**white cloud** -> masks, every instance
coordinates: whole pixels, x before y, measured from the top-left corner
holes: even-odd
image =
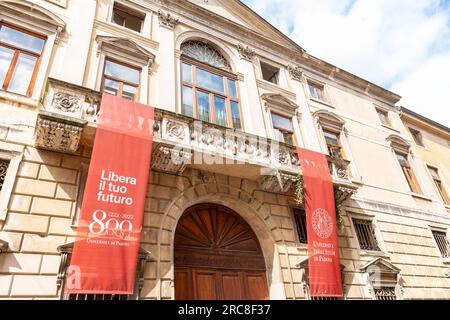
[[[450,112],[443,106],[449,100],[450,74],[450,5],[448,0],[314,0],[249,0],[245,2],[303,47],[311,54],[351,72],[370,81],[390,89],[404,97],[401,104],[450,127]]]

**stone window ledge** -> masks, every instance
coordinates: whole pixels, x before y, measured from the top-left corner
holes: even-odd
[[[39,101],[27,96],[14,93],[6,91],[2,89],[0,89],[0,98],[13,102],[18,103],[22,105],[26,105],[34,108],[38,108],[39,106]]]
[[[359,250],[359,255],[365,257],[381,257],[390,260],[390,255],[388,252],[382,251],[375,251],[363,250]]]
[[[400,131],[396,129],[391,126],[383,124],[382,123],[382,127],[383,127],[387,129],[395,132],[400,133]]]
[[[310,96],[310,100],[317,103],[321,104],[334,109],[335,108],[332,104],[325,101],[322,101],[322,100],[311,97]]]
[[[444,264],[446,265],[450,265],[450,258],[442,258]]]
[[[415,193],[411,192],[410,195],[415,198],[427,201],[432,202],[432,199],[429,197],[422,194]]]

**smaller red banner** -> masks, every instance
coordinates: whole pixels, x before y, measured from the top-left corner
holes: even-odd
[[[65,292],[85,294],[89,293],[102,294],[132,294],[134,290],[136,270],[150,165],[152,146],[154,115],[154,108],[124,99],[104,94],[102,100],[101,110],[84,196],[76,241],[74,245],[70,266],[67,271]]]
[[[333,183],[329,170],[328,164],[324,154],[300,148],[296,148],[303,172],[305,195],[305,208],[307,220],[308,249],[309,257],[309,275],[310,293],[311,297],[343,297],[340,267],[339,250],[336,220]]]

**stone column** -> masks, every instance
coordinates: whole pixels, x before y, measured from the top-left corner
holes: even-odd
[[[179,20],[167,13],[160,11],[158,12],[159,24],[159,41],[160,45],[159,50],[159,55],[157,80],[155,84],[157,87],[156,107],[168,110],[176,113],[176,90],[175,86],[176,80],[176,73],[175,58],[174,54],[175,50],[175,44],[174,27],[178,24]]]

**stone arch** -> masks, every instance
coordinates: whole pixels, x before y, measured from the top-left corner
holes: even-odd
[[[217,192],[211,191],[211,184],[207,183],[193,186],[180,193],[178,197],[174,200],[167,210],[162,221],[158,239],[158,249],[169,241],[172,267],[169,278],[174,279],[173,269],[174,255],[174,241],[176,228],[179,220],[187,209],[193,206],[204,203],[216,204],[224,206],[238,213],[251,227],[256,235],[262,249],[266,265],[266,273],[268,281],[270,299],[285,299],[283,279],[279,257],[276,245],[276,240],[281,240],[272,232],[276,227],[272,222],[270,218],[270,211],[265,208],[261,202],[254,198],[242,189],[232,187],[228,185],[216,183],[217,188]],[[193,196],[194,189],[201,187],[205,187],[206,193],[198,197]],[[229,188],[230,193],[224,192],[219,192],[220,187]],[[167,274],[158,274],[158,278],[167,278]],[[174,296],[174,287],[172,284],[172,296]],[[158,273],[161,273],[160,266],[158,266]],[[158,254],[158,261],[160,261],[160,254]]]
[[[209,34],[204,33],[199,31],[187,31],[182,33],[176,38],[175,43],[175,49],[181,51],[181,47],[184,42],[196,40],[210,45],[220,52],[223,56],[229,63],[233,72],[236,73],[237,71],[237,56],[232,52],[228,46],[224,44],[221,40]]]

